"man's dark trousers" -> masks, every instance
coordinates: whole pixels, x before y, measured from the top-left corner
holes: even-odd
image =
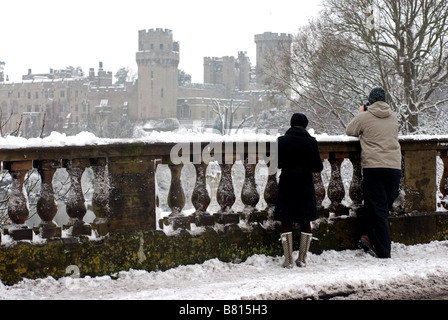
[[[394,202],[398,195],[401,176],[401,170],[388,168],[364,168],[363,173],[364,213],[363,225],[364,233],[367,233],[375,249],[376,254],[380,257],[390,257],[391,247],[391,243],[388,216]]]

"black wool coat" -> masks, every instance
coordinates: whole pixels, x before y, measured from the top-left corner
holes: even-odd
[[[312,172],[322,172],[323,166],[316,139],[309,134],[304,128],[298,127],[291,127],[285,134],[277,139],[278,151],[278,167],[281,171],[274,215],[274,220],[280,221],[284,223],[307,223],[317,219],[316,197]]]

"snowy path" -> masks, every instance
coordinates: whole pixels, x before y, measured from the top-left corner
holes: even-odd
[[[27,279],[13,286],[0,285],[0,299],[130,299],[194,300],[275,299],[299,299],[332,296],[347,299],[409,299],[416,292],[425,292],[433,294],[440,290],[445,294],[448,287],[448,240],[421,245],[409,246],[393,243],[392,259],[375,259],[359,250],[328,251],[319,255],[309,254],[307,268],[285,269],[281,267],[282,257],[267,257],[263,255],[255,255],[242,264],[226,263],[213,259],[199,265],[182,266],[163,272],[150,272],[135,270],[120,272],[117,280],[107,276],[92,278],[88,277],[78,279],[67,277],[57,280],[50,278],[31,280]]]

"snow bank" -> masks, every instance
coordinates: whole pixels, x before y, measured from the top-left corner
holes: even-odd
[[[445,294],[448,287],[448,241],[437,241],[427,244],[408,246],[393,242],[391,259],[376,259],[359,250],[327,251],[319,255],[309,254],[307,268],[285,269],[281,267],[282,257],[273,257],[258,255],[251,256],[243,263],[227,263],[212,259],[202,264],[182,266],[162,272],[149,272],[141,270],[123,271],[111,276],[77,278],[65,277],[58,280],[51,278],[32,280],[26,279],[13,286],[0,285],[0,299],[66,299],[70,300],[87,299],[121,299],[206,300],[263,299],[313,299],[328,296],[338,299],[408,299],[421,292],[433,295],[440,291]]]

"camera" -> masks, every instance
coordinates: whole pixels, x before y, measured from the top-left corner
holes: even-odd
[[[370,104],[371,103],[367,102],[364,104],[364,111],[367,111]]]

